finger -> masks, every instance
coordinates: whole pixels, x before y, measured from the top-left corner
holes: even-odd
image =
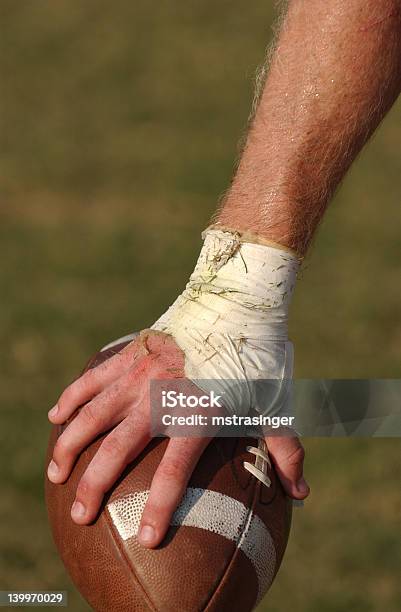
[[[79,453],[93,440],[100,434],[106,431],[121,421],[130,410],[134,410],[141,399],[141,385],[133,385],[131,377],[127,375],[108,387],[93,400],[84,406],[76,417],[68,426],[58,439],[53,451],[53,456],[48,468],[48,478],[55,483],[64,482],[68,477]]]
[[[170,524],[170,520],[184,493],[189,479],[202,453],[209,442],[211,438],[175,438],[170,440],[162,460],[154,475],[152,482],[148,500],[144,509],[141,521],[138,538],[142,545],[149,548],[154,548],[160,543],[165,535]]]
[[[297,437],[283,436],[268,436],[266,442],[269,453],[275,465],[276,471],[287,494],[291,497],[297,499],[304,499],[309,493],[309,487],[303,475],[304,449]]]
[[[49,411],[48,416],[49,420],[55,424],[62,424],[74,413],[77,408],[90,400],[118,378],[139,362],[140,358],[144,356],[144,346],[134,341],[120,352],[114,355],[94,368],[87,370],[84,374],[67,386],[59,398],[55,406]]]
[[[82,477],[76,491],[76,497],[71,509],[71,516],[75,523],[83,525],[91,523],[97,516],[105,493],[112,487],[128,464],[143,450],[150,440],[148,419],[142,414],[135,413],[123,421],[105,438],[96,454],[90,463]]]

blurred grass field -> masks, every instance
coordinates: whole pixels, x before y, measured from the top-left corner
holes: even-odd
[[[68,589],[71,611],[89,609],[69,581],[52,544],[43,501],[43,463],[48,430],[46,412],[93,351],[113,338],[150,325],[181,290],[194,264],[201,243],[200,234],[228,183],[251,103],[255,68],[263,59],[274,15],[270,4],[259,0],[247,4],[204,1],[157,3],[118,1],[38,0],[0,3],[0,96],[1,290],[0,329],[2,340],[0,395],[1,422],[0,437],[0,589]],[[297,377],[400,377],[400,293],[401,106],[398,102],[354,166],[326,216],[298,284],[292,310],[291,336],[296,346]],[[303,509],[295,510],[291,542],[281,571],[261,611],[296,609],[300,612],[396,612],[401,602],[399,532],[400,441],[396,440],[306,440],[307,470],[313,493]]]

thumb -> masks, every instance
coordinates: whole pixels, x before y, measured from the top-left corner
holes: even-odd
[[[265,439],[269,454],[275,466],[277,474],[282,484],[284,489],[289,496],[296,499],[305,499],[309,494],[310,489],[303,475],[303,465],[305,452],[302,445],[297,437],[283,436],[268,436]]]

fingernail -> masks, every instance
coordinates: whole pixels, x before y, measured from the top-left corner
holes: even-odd
[[[155,532],[154,528],[148,525],[145,525],[140,531],[139,536],[139,540],[142,544],[147,545],[148,545],[152,544],[155,538]]]
[[[85,514],[85,509],[84,505],[80,502],[79,501],[75,501],[72,506],[71,510],[71,514],[76,518],[82,518]]]
[[[49,417],[53,417],[56,416],[57,413],[59,408],[57,403],[50,411],[49,409],[48,415]]]
[[[309,491],[309,486],[303,476],[297,483],[297,489],[299,493],[303,495],[308,493]]]
[[[57,477],[59,473],[59,469],[56,463],[52,460],[51,460],[50,464],[49,462],[47,473],[50,480],[57,478]]]

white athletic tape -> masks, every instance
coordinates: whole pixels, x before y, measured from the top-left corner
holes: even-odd
[[[200,488],[188,488],[179,506],[172,517],[171,524],[175,526],[187,526],[199,528],[219,535],[235,543],[236,547],[244,553],[252,564],[258,580],[258,603],[270,586],[274,577],[276,566],[276,554],[273,540],[267,528],[260,518],[242,503],[222,493]],[[137,535],[143,510],[149,495],[149,490],[129,494],[108,504],[107,509],[114,525],[121,538],[125,541]]]
[[[203,247],[194,271],[184,291],[152,328],[172,335],[186,356],[185,369],[186,376],[208,393],[213,390],[224,398],[224,404],[231,414],[245,415],[251,407],[267,415],[286,414],[288,410],[286,404],[293,367],[293,349],[287,335],[288,310],[299,264],[298,258],[286,251],[270,246],[242,242],[239,234],[218,230],[207,230]],[[276,380],[263,388],[259,381]]]

